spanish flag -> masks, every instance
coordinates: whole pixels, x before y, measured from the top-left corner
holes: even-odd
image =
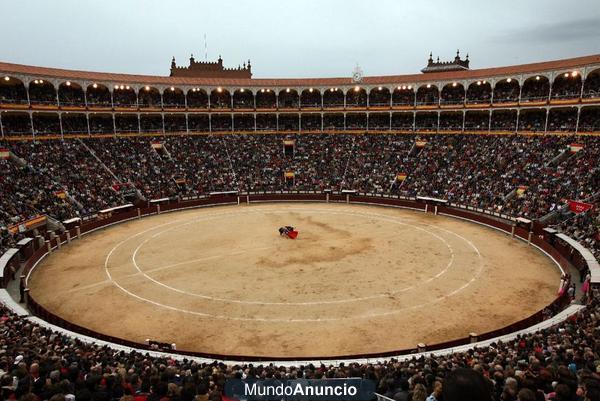
[[[55,196],[60,199],[65,199],[66,197],[67,196],[65,191],[64,190],[60,190],[55,192]]]
[[[517,188],[516,193],[519,198],[523,197],[528,187],[523,185],[522,185],[518,187]]]
[[[293,179],[295,177],[295,173],[290,171],[288,171],[284,173],[285,178],[288,179]]]
[[[573,143],[569,145],[569,149],[572,154],[576,153],[583,149],[584,145],[583,144]]]
[[[0,148],[0,159],[9,159],[10,155],[10,153],[9,149],[5,148]]]
[[[154,149],[161,149],[163,148],[163,144],[161,142],[157,141],[152,141],[151,143],[151,147]]]
[[[427,142],[426,140],[417,140],[416,139],[415,144],[417,148],[422,148],[426,146]]]
[[[396,180],[399,181],[404,181],[407,177],[407,173],[398,173],[396,177]]]

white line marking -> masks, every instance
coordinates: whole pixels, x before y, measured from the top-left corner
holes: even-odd
[[[373,313],[335,318],[301,319],[279,319],[254,317],[250,318],[217,315],[188,310],[167,305],[145,298],[131,292],[123,287],[112,278],[108,268],[108,261],[115,250],[130,239],[163,226],[174,224],[178,222],[188,220],[184,219],[158,225],[133,235],[122,241],[112,248],[105,260],[104,267],[107,275],[109,279],[114,285],[127,294],[139,300],[167,309],[189,314],[206,317],[229,320],[246,321],[281,322],[311,322],[334,321],[369,318],[397,314],[409,309],[414,309],[433,304],[441,301],[462,291],[475,281],[479,276],[483,270],[482,257],[478,249],[472,242],[453,232],[430,224],[423,223],[424,225],[436,228],[454,235],[466,241],[475,251],[480,261],[479,271],[464,285],[448,294],[439,297],[431,301],[421,304],[385,312]],[[315,210],[298,208],[291,208],[284,211],[275,211],[259,209],[255,209],[247,212],[255,213],[262,212],[272,212],[285,213],[289,210],[295,210],[315,212]],[[362,213],[364,215],[378,216],[383,219],[392,219],[392,216],[384,216],[373,213]],[[240,211],[235,213],[227,213],[215,214],[209,217],[228,215],[239,215]],[[326,209],[320,213],[333,212],[340,214],[339,210]],[[353,215],[361,215],[361,213],[351,212],[346,212],[346,214]],[[397,224],[407,224],[405,223],[400,223],[396,221]],[[426,229],[421,230],[428,232]]]
[[[160,235],[165,232],[173,230],[183,226],[178,226],[162,231],[156,234],[140,243],[133,253],[132,258],[132,262],[138,274],[142,275],[147,279],[170,290],[187,295],[220,302],[254,305],[302,305],[306,306],[311,305],[320,305],[346,303],[362,301],[380,298],[388,298],[393,295],[415,288],[414,285],[390,292],[361,297],[345,299],[298,302],[284,302],[250,301],[217,297],[185,291],[168,285],[147,275],[147,271],[142,271],[137,262],[136,257],[140,249],[153,237]],[[447,272],[454,261],[454,253],[450,244],[443,238],[434,233],[417,226],[392,220],[381,215],[373,215],[368,217],[370,217],[396,224],[404,225],[428,233],[443,242],[449,250],[451,256],[448,265],[440,273],[424,282],[427,283]],[[358,213],[338,212],[325,212],[311,211],[311,213],[329,214],[358,216]],[[282,211],[273,211],[273,213],[286,213]],[[194,223],[183,224],[184,226],[189,225]]]

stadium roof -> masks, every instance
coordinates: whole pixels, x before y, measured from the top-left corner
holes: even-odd
[[[272,79],[242,79],[169,77],[84,71],[42,67],[0,62],[0,75],[25,74],[41,78],[53,78],[105,82],[115,82],[164,85],[181,85],[234,86],[245,87],[318,86],[356,85],[350,77],[326,78],[294,78]],[[512,76],[531,73],[542,73],[546,71],[577,69],[592,64],[600,64],[600,54],[567,59],[510,66],[459,71],[419,74],[381,76],[371,76],[363,78],[361,85],[393,84],[415,82],[431,82],[441,80],[473,80],[498,76]]]

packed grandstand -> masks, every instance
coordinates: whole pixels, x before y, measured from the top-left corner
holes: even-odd
[[[404,76],[302,80],[219,79],[135,76],[51,69],[0,63],[0,228],[0,255],[31,234],[26,224],[43,215],[58,227],[72,220],[95,221],[103,211],[128,204],[143,207],[155,202],[178,202],[219,193],[348,193],[407,199],[426,197],[514,221],[518,218],[565,233],[600,258],[600,55],[510,67]],[[440,383],[466,366],[484,375],[486,390],[497,400],[576,399],[600,400],[600,352],[597,344],[599,307],[593,291],[585,297],[586,307],[561,323],[541,331],[457,353],[362,363],[289,365],[204,363],[179,357],[157,357],[90,344],[42,326],[3,307],[0,367],[3,399],[42,400],[173,400],[220,400],[225,378],[319,378],[361,377],[376,380],[378,393],[396,400],[422,400],[441,389]],[[564,294],[579,302],[581,294]]]

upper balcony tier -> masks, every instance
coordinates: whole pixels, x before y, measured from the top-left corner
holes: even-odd
[[[584,57],[504,67],[408,75],[364,77],[358,81],[349,78],[281,79],[239,79],[166,77],[92,72],[39,67],[5,63],[0,63],[0,109],[39,109],[132,111],[143,110],[192,111],[333,110],[440,109],[527,106],[538,106],[553,104],[600,103],[600,54]]]

